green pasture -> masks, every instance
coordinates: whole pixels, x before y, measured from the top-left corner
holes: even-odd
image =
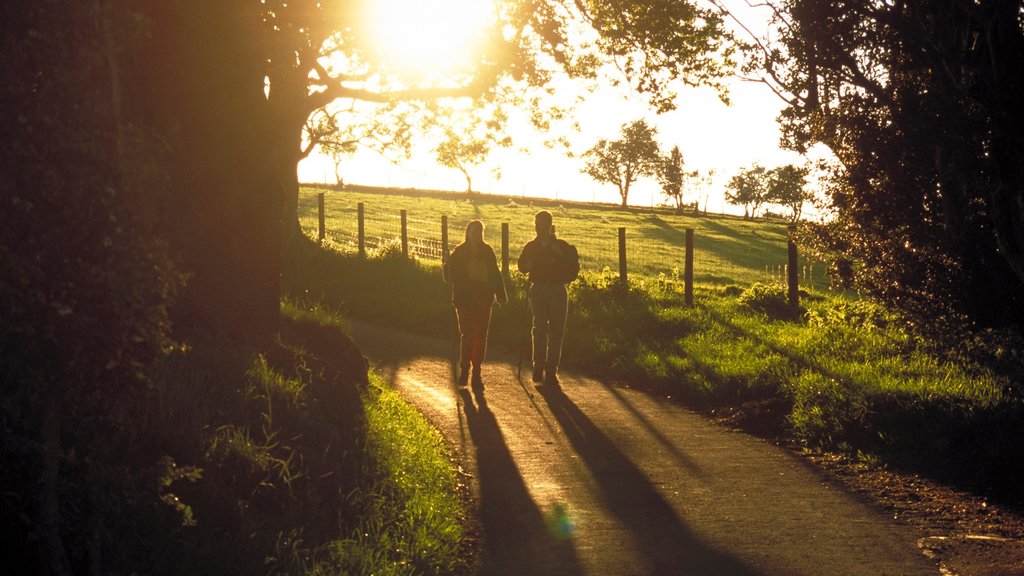
[[[681,214],[671,210],[657,210],[582,203],[559,203],[554,201],[481,195],[470,199],[464,194],[387,193],[303,187],[300,193],[299,214],[301,227],[307,235],[316,238],[318,227],[318,193],[325,193],[325,233],[327,241],[340,251],[357,251],[357,205],[363,203],[367,251],[386,243],[401,240],[401,210],[406,210],[410,252],[424,263],[440,260],[441,216],[447,216],[450,247],[462,241],[465,225],[476,218],[485,222],[487,241],[500,251],[502,222],[509,224],[511,266],[524,243],[534,236],[533,214],[542,208],[553,212],[557,235],[578,246],[583,270],[619,275],[618,228],[625,227],[628,274],[632,276],[669,279],[682,276],[684,269],[686,229],[694,229],[694,281],[698,284],[748,286],[757,282],[783,282],[787,255],[787,224],[779,221],[747,220],[733,216]],[[800,257],[800,279],[803,288],[827,289],[826,264]]]

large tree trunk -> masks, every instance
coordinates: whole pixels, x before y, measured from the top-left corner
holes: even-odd
[[[268,336],[275,329],[279,314],[281,253],[280,241],[281,191],[274,169],[269,111],[264,92],[266,48],[259,43],[262,35],[259,4],[241,0],[163,2],[146,1],[154,38],[144,66],[154,70],[151,103],[158,116],[156,120],[172,137],[173,180],[179,195],[170,208],[173,240],[191,277],[181,297],[178,315],[211,328],[244,335]]]
[[[298,164],[302,159],[286,153],[279,153],[277,163],[278,180],[282,190],[282,210],[281,233],[285,243],[301,238],[302,232],[299,222],[298,209],[300,185],[298,177]]]
[[[281,191],[281,236],[286,242],[301,238],[302,234],[298,216],[299,188],[298,165],[312,150],[303,149],[303,131],[310,113],[307,82],[308,69],[297,64],[293,53],[286,51],[275,56],[268,72],[270,83],[267,98],[272,122],[274,166]]]

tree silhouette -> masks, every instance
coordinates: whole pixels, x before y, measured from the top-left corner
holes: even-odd
[[[656,129],[647,124],[646,120],[638,120],[622,127],[620,139],[612,140],[600,139],[597,144],[584,154],[585,162],[583,172],[599,182],[616,185],[621,199],[621,206],[626,207],[631,185],[640,177],[656,175],[660,164],[661,158],[657,142],[655,141]]]
[[[473,193],[470,169],[483,162],[489,151],[487,139],[467,137],[449,128],[445,134],[445,138],[438,146],[436,150],[438,162],[443,166],[459,170],[465,178],[467,195]]]
[[[726,202],[744,207],[745,217],[753,218],[762,205],[768,201],[768,171],[759,164],[755,163],[751,167],[740,169],[737,174],[730,179],[726,186],[725,198]]]
[[[910,313],[937,318],[963,314],[987,324],[1024,323],[1024,167],[1024,127],[1018,99],[1024,82],[1024,41],[1020,1],[1005,0],[866,3],[851,0],[776,2],[775,42],[761,41],[763,79],[788,101],[782,114],[784,142],[799,152],[820,143],[828,147],[837,159],[825,190],[832,213],[828,224],[815,229],[819,247],[860,263],[853,280],[862,288]]]
[[[397,158],[409,158],[412,150],[412,126],[410,122],[411,115],[400,109],[399,105],[391,104],[369,115],[361,114],[352,109],[339,110],[326,107],[316,111],[309,117],[305,128],[306,140],[303,150],[303,158],[317,148],[325,155],[329,157],[334,165],[336,183],[342,185],[341,163],[361,149],[372,151],[393,161]]]
[[[662,193],[668,198],[674,202],[677,209],[682,207],[684,181],[685,177],[683,157],[678,145],[673,147],[668,156],[663,157],[658,168],[658,178],[662,188]]]
[[[791,219],[794,223],[800,219],[804,205],[810,198],[805,188],[808,170],[791,164],[771,169],[767,175],[767,202],[783,206],[790,210]]]

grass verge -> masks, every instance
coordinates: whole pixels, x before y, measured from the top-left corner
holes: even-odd
[[[341,329],[339,316],[326,308],[284,302],[281,332],[273,346],[256,347],[206,334],[192,334],[156,368],[150,397],[142,402],[155,439],[167,451],[158,471],[160,505],[139,516],[132,531],[151,544],[135,568],[149,573],[438,575],[460,573],[461,507],[454,472],[437,435],[415,410],[368,373],[365,360]]]

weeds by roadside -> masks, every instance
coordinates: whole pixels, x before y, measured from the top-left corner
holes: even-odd
[[[140,533],[171,535],[149,540],[156,543],[147,553],[152,573],[289,574],[452,574],[460,570],[461,510],[454,474],[436,434],[419,414],[367,373],[365,361],[341,329],[339,316],[328,307],[285,301],[282,325],[275,347],[256,350],[237,342],[205,335],[193,335],[154,370],[152,402],[146,403],[147,419],[168,453],[160,472],[160,499],[163,504],[138,521]]]

